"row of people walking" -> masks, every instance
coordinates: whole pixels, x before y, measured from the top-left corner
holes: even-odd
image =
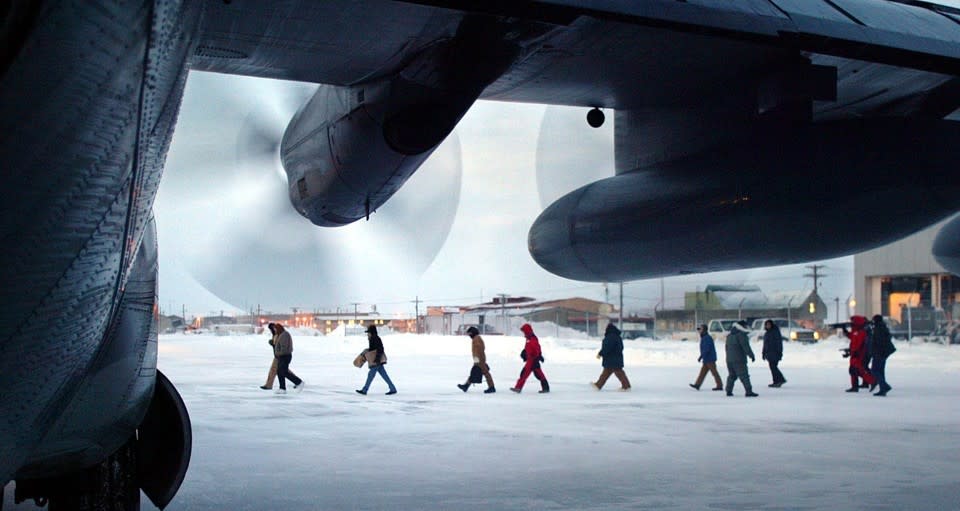
[[[844,352],[844,357],[849,358],[849,371],[851,386],[846,392],[859,392],[860,388],[868,388],[871,392],[879,386],[879,391],[874,395],[880,397],[886,396],[892,388],[886,380],[885,370],[887,358],[896,351],[888,328],[880,315],[874,315],[869,323],[865,316],[851,316],[849,332],[844,326],[843,332],[850,342],[849,346]]]
[[[689,385],[698,391],[709,370],[717,384],[712,390],[716,391],[725,390],[727,396],[732,396],[735,383],[739,379],[744,387],[746,397],[755,397],[759,395],[753,391],[746,360],[755,361],[755,356],[749,344],[749,330],[746,321],[738,321],[733,326],[726,340],[726,359],[728,374],[726,386],[724,387],[716,366],[717,356],[713,338],[709,335],[706,325],[700,325],[697,329],[700,336],[700,356],[699,360],[702,364],[701,370],[695,382]],[[769,387],[778,388],[787,382],[778,366],[783,352],[782,335],[777,325],[768,319],[764,324],[765,332],[763,338],[762,358],[768,362],[773,380]]]
[[[851,316],[851,331],[842,330],[851,342],[845,354],[850,358],[849,372],[852,386],[846,392],[857,392],[861,387],[858,379],[864,379],[863,387],[880,388],[876,396],[885,396],[892,388],[885,380],[886,358],[895,351],[890,334],[881,316],[877,315],[869,326],[864,316]],[[749,329],[746,321],[738,321],[733,326],[724,343],[728,375],[725,386],[716,367],[718,358],[714,340],[704,325],[698,326],[701,369],[694,383],[688,385],[699,391],[708,373],[715,379],[714,391],[724,390],[731,397],[737,380],[741,381],[746,397],[758,397],[751,384],[747,361],[755,362],[755,356],[749,344]],[[274,360],[262,389],[272,389],[274,377],[281,379],[279,393],[286,393],[286,380],[291,380],[296,390],[302,390],[305,382],[289,369],[292,358],[293,346],[291,336],[281,324],[271,323],[267,326],[273,335],[269,341],[274,350]],[[629,391],[632,385],[624,371],[623,342],[619,329],[611,323],[607,325],[597,358],[602,360],[602,371],[597,380],[590,385],[600,391],[613,374],[621,383],[620,391]],[[375,377],[379,375],[388,386],[387,396],[398,393],[385,368],[387,358],[382,341],[374,324],[367,327],[368,347],[359,354],[353,364],[358,367],[368,366],[366,381],[358,393],[366,396]],[[520,394],[530,374],[534,375],[541,384],[540,393],[550,393],[550,386],[541,365],[544,361],[540,344],[530,324],[524,324],[520,328],[525,337],[525,345],[520,355],[524,363],[516,384],[509,390]],[[466,333],[471,339],[472,366],[467,381],[456,386],[466,393],[471,386],[486,380],[487,386],[483,393],[495,393],[496,389],[485,353],[485,344],[477,328],[471,326]],[[778,326],[771,319],[764,322],[762,357],[768,364],[772,379],[771,388],[778,388],[788,382],[778,366],[783,356],[783,336]]]
[[[886,381],[885,373],[886,359],[896,351],[888,328],[880,315],[875,315],[869,325],[866,316],[851,316],[850,331],[844,327],[843,332],[850,342],[849,347],[844,350],[844,356],[850,359],[849,371],[851,386],[846,392],[858,392],[860,388],[879,389],[875,396],[885,397],[892,388]],[[746,397],[758,397],[752,387],[746,360],[755,361],[755,356],[749,344],[749,330],[746,321],[737,321],[726,338],[725,348],[728,377],[724,387],[716,366],[717,356],[713,339],[707,331],[707,325],[700,325],[697,329],[700,335],[700,355],[698,359],[702,364],[700,372],[695,382],[689,386],[699,390],[708,372],[714,377],[716,385],[712,390],[716,391],[725,390],[727,396],[732,396],[735,383],[739,378],[744,388]],[[783,356],[783,336],[778,326],[772,320],[765,320],[764,327],[762,357],[768,363],[772,379],[771,388],[778,388],[787,382],[778,366]]]
[[[292,358],[293,348],[292,338],[287,330],[279,323],[269,323],[268,328],[272,335],[268,342],[273,349],[274,357],[265,384],[259,388],[266,390],[272,389],[275,378],[279,378],[279,389],[275,392],[281,394],[286,393],[286,380],[290,380],[294,385],[294,390],[301,391],[306,383],[289,369]],[[379,374],[388,386],[387,395],[397,394],[397,390],[385,369],[387,358],[382,341],[374,325],[370,325],[366,331],[368,338],[368,348],[362,351],[354,362],[355,366],[360,367],[364,364],[368,364],[368,372],[364,387],[355,391],[360,394],[366,395],[375,376]]]
[[[276,323],[268,323],[268,329],[272,335],[267,343],[272,347],[274,356],[265,384],[259,388],[266,390],[272,389],[275,378],[279,378],[279,388],[276,392],[282,394],[286,393],[286,380],[294,384],[294,390],[303,391],[304,381],[289,369],[292,360],[293,346],[292,337],[282,324]]]

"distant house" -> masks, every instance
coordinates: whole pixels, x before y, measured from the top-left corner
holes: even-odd
[[[467,319],[464,323],[484,323],[493,324],[501,332],[514,335],[518,333],[510,331],[510,317],[520,317],[529,322],[550,322],[562,327],[573,328],[594,336],[601,334],[611,320],[610,315],[617,311],[611,304],[579,297],[541,301],[526,297],[509,298],[501,304],[498,298],[491,302],[471,306],[463,307],[463,317]]]
[[[656,325],[657,330],[693,330],[697,324],[704,324],[713,319],[738,319],[780,317],[789,318],[808,328],[815,329],[822,329],[827,313],[827,305],[815,291],[794,291],[763,293],[758,286],[711,286],[704,289],[685,293],[684,310],[663,310],[657,312]]]
[[[161,315],[159,322],[159,332],[164,333],[174,333],[179,331],[183,331],[186,327],[186,323],[181,316],[171,315]]]

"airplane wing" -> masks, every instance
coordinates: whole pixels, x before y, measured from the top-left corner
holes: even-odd
[[[317,82],[333,89],[315,98],[292,121],[281,150],[295,208],[317,225],[338,226],[366,217],[393,194],[476,99],[614,109],[616,177],[576,190],[547,208],[531,228],[528,247],[536,262],[549,271],[576,280],[614,281],[823,259],[879,246],[928,225],[957,210],[951,150],[960,134],[957,123],[944,119],[960,108],[960,9],[956,3],[907,0],[557,0],[485,2],[480,0],[332,1],[319,3],[290,0],[274,2],[209,1],[192,69]],[[858,215],[846,225],[831,220],[851,208],[836,201],[828,183],[839,179],[851,184],[848,193],[864,204],[853,209],[874,214],[873,223]],[[818,243],[778,244],[770,231],[753,227],[756,217],[787,226]],[[715,250],[709,258],[678,248],[677,232],[692,234]],[[729,241],[731,231],[763,248],[763,253]],[[864,230],[876,231],[868,238],[844,234]],[[896,210],[887,203],[924,205]],[[610,258],[612,252],[631,254],[629,258]]]
[[[621,109],[690,102],[692,98],[714,96],[718,89],[789,55],[801,55],[816,65],[837,69],[835,98],[815,108],[820,118],[848,118],[881,113],[945,115],[960,105],[958,86],[952,79],[960,70],[960,9],[944,2],[867,0],[559,0],[524,2],[487,2],[464,0],[287,2],[208,2],[200,42],[190,64],[193,69],[339,85],[357,84],[391,72],[434,41],[451,36],[462,18],[476,13],[526,21],[529,31],[537,33],[526,45],[524,54],[480,95],[482,99]]]

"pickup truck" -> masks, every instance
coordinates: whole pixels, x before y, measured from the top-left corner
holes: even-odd
[[[729,334],[733,324],[740,320],[737,319],[712,319],[707,325],[708,332],[714,339],[719,340],[725,339],[726,335]]]
[[[771,320],[776,325],[780,328],[781,334],[785,340],[802,342],[803,343],[815,343],[819,341],[820,337],[819,333],[813,330],[805,328],[793,321],[785,318],[763,318],[754,320],[751,329],[754,333],[750,337],[759,342],[762,342],[765,331],[763,325],[767,319]]]

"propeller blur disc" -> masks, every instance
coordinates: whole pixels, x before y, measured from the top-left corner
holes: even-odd
[[[171,250],[188,273],[215,296],[245,311],[257,305],[277,309],[294,305],[322,307],[349,302],[355,288],[367,286],[400,286],[414,282],[429,267],[447,238],[455,216],[460,193],[462,170],[459,140],[454,132],[390,201],[365,220],[337,229],[316,227],[294,210],[288,199],[286,176],[277,153],[283,132],[297,109],[310,98],[317,86],[302,83],[191,72],[156,206],[159,224],[176,226],[160,235],[163,250]]]

